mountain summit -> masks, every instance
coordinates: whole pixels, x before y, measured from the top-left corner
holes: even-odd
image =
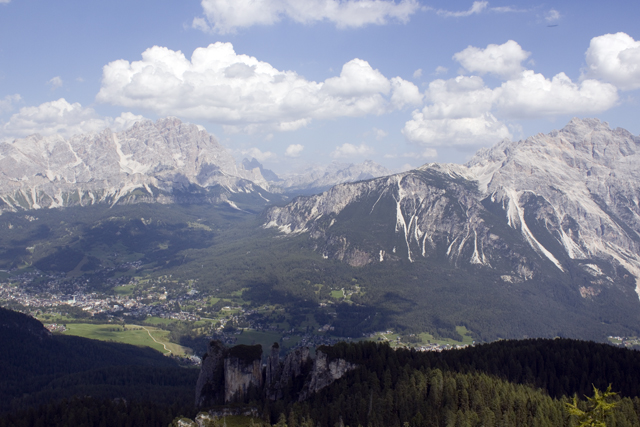
[[[88,205],[101,202],[113,203],[137,200],[166,202],[174,200],[180,193],[193,186],[202,189],[217,189],[210,197],[225,202],[232,193],[267,193],[268,184],[258,169],[239,168],[230,153],[205,131],[194,125],[183,123],[175,118],[166,118],[153,122],[148,120],[138,122],[125,131],[114,133],[108,128],[100,133],[79,135],[66,139],[56,135],[44,138],[38,135],[0,144],[0,210],[33,209],[74,205]]]
[[[265,227],[277,227],[284,233],[308,233],[324,256],[344,261],[356,266],[397,261],[403,259],[413,262],[424,259],[496,274],[506,283],[520,283],[547,278],[551,275],[575,287],[583,298],[592,299],[615,289],[627,297],[635,291],[640,294],[640,139],[623,129],[613,129],[596,119],[573,119],[564,129],[546,135],[540,134],[518,142],[504,141],[489,149],[480,150],[466,165],[444,164],[429,164],[405,173],[349,184],[341,184],[322,194],[298,199],[286,206],[270,208]]]

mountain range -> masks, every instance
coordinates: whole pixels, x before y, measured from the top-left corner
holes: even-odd
[[[413,263],[423,259],[438,260],[455,268],[470,269],[479,275],[497,275],[504,283],[526,287],[538,281],[560,280],[586,300],[613,299],[619,302],[632,300],[637,312],[640,289],[640,139],[623,129],[610,129],[608,125],[596,119],[573,119],[565,128],[547,135],[539,134],[518,142],[504,141],[489,149],[482,149],[465,165],[431,163],[409,172],[359,182],[339,185],[321,194],[299,198],[285,206],[269,208],[264,226],[276,228],[283,234],[307,234],[325,258],[335,259],[357,266],[393,263],[403,259]]]
[[[613,333],[636,337],[640,332],[640,170],[640,139],[625,130],[612,128],[597,119],[574,119],[561,130],[518,141],[505,141],[477,153],[466,165],[430,163],[409,172],[391,174],[371,161],[358,165],[335,165],[296,177],[280,178],[253,159],[237,165],[230,153],[199,127],[172,118],[138,123],[125,132],[81,135],[68,139],[34,136],[0,145],[0,210],[4,211],[2,257],[7,268],[30,264],[42,270],[95,274],[95,283],[104,283],[100,271],[125,259],[141,259],[152,271],[167,271],[198,282],[202,293],[242,291],[246,301],[290,304],[318,316],[320,325],[331,324],[337,336],[354,336],[392,328],[412,333],[428,331],[445,336],[457,335],[456,327],[465,326],[480,340],[529,336],[567,336],[600,340]],[[325,303],[334,291],[345,297],[332,308]],[[61,270],[71,251],[78,256],[72,264]],[[39,219],[19,212],[40,208]],[[56,214],[61,207],[69,207],[69,219]]]
[[[147,120],[137,122],[129,129],[117,133],[107,129],[97,134],[82,134],[66,139],[58,135],[43,137],[37,134],[10,142],[0,143],[0,211],[62,207],[100,203],[158,202],[163,203],[201,201],[211,203],[227,203],[236,208],[236,203],[249,203],[260,209],[270,202],[286,200],[281,194],[315,193],[324,190],[335,184],[385,175],[392,172],[370,161],[359,165],[337,164],[282,179],[253,159],[237,164],[230,152],[218,143],[214,137],[196,125],[183,123],[178,118],[166,118],[154,122]]]

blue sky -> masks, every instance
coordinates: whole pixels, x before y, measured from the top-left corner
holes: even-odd
[[[33,133],[70,135],[98,131],[108,126],[120,131],[141,118],[156,119],[170,115],[205,127],[240,159],[253,156],[280,174],[334,161],[353,163],[370,159],[397,171],[432,161],[464,163],[479,147],[492,145],[504,138],[517,139],[563,127],[573,117],[596,117],[639,135],[640,55],[639,2],[563,1],[548,2],[383,0],[153,0],[95,2],[35,0],[0,0],[0,140],[12,141]]]

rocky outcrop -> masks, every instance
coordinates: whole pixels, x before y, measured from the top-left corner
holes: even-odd
[[[261,359],[262,353],[262,349],[260,345],[252,346],[238,345],[228,350],[224,362],[224,377],[225,403],[236,402],[242,402],[249,396],[250,392],[260,393],[262,390],[263,380]]]
[[[271,355],[268,359],[266,370],[267,372],[265,386],[265,392],[268,398],[272,400],[278,400],[284,398],[284,390],[300,390],[310,371],[312,363],[310,356],[309,349],[305,347],[298,348],[289,353],[285,358],[281,364],[279,361],[279,348],[277,343],[274,343],[271,350]]]
[[[348,372],[356,368],[356,365],[352,364],[341,358],[336,358],[329,360],[329,356],[321,350],[319,348],[316,352],[316,357],[313,363],[313,367],[307,382],[306,382],[302,391],[299,396],[300,401],[304,400],[313,394],[330,385],[337,380],[341,378]]]
[[[279,345],[276,341],[271,347],[270,354],[267,359],[266,371],[265,378],[265,387],[269,389],[276,383],[279,376],[281,367],[279,357],[280,349]]]
[[[315,362],[310,356],[309,349],[305,347],[295,349],[280,362],[279,346],[276,342],[272,347],[265,366],[261,366],[262,350],[261,345],[251,346],[239,345],[226,350],[219,341],[212,341],[203,360],[196,388],[196,407],[204,408],[231,403],[240,403],[248,401],[254,396],[264,396],[271,400],[286,398],[303,400],[342,377],[348,371],[354,369],[355,365],[338,358],[329,360],[327,354],[317,350]]]

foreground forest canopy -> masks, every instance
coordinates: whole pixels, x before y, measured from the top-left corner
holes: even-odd
[[[292,426],[402,426],[406,423],[411,426],[577,426],[577,417],[571,417],[566,406],[576,395],[581,409],[588,410],[587,396],[592,396],[594,387],[604,391],[611,384],[616,395],[609,399],[617,404],[606,420],[607,426],[640,426],[640,352],[597,343],[564,339],[536,339],[496,342],[463,349],[438,352],[421,352],[405,349],[394,350],[387,344],[370,342],[344,343],[322,348],[329,360],[343,359],[358,366],[336,382],[303,401],[298,401],[299,384],[291,384],[279,401],[257,396],[235,408],[255,408],[256,419],[245,418],[244,422],[276,424],[280,421]],[[195,409],[193,399],[198,370],[178,367],[171,360],[155,352],[125,345],[50,335],[39,322],[22,314],[0,309],[1,358],[3,402],[0,426],[31,426],[98,425],[121,426],[167,425],[177,417],[194,418],[199,409],[221,411],[221,407]]]
[[[258,408],[266,422],[274,424],[280,420],[295,426],[313,425],[326,426],[342,425],[401,426],[472,426],[502,425],[513,426],[573,426],[576,419],[571,417],[566,407],[576,396],[582,399],[577,406],[586,412],[589,408],[585,396],[592,396],[595,387],[605,391],[611,382],[618,393],[610,399],[617,407],[607,418],[607,425],[626,426],[640,426],[640,369],[640,353],[595,343],[563,339],[503,341],[470,348],[440,352],[420,352],[405,349],[393,350],[388,345],[369,342],[339,344],[318,349],[328,354],[328,360],[341,359],[359,366],[339,380],[305,400],[299,401],[300,384],[292,383],[283,400],[258,399],[246,403],[250,406]]]

